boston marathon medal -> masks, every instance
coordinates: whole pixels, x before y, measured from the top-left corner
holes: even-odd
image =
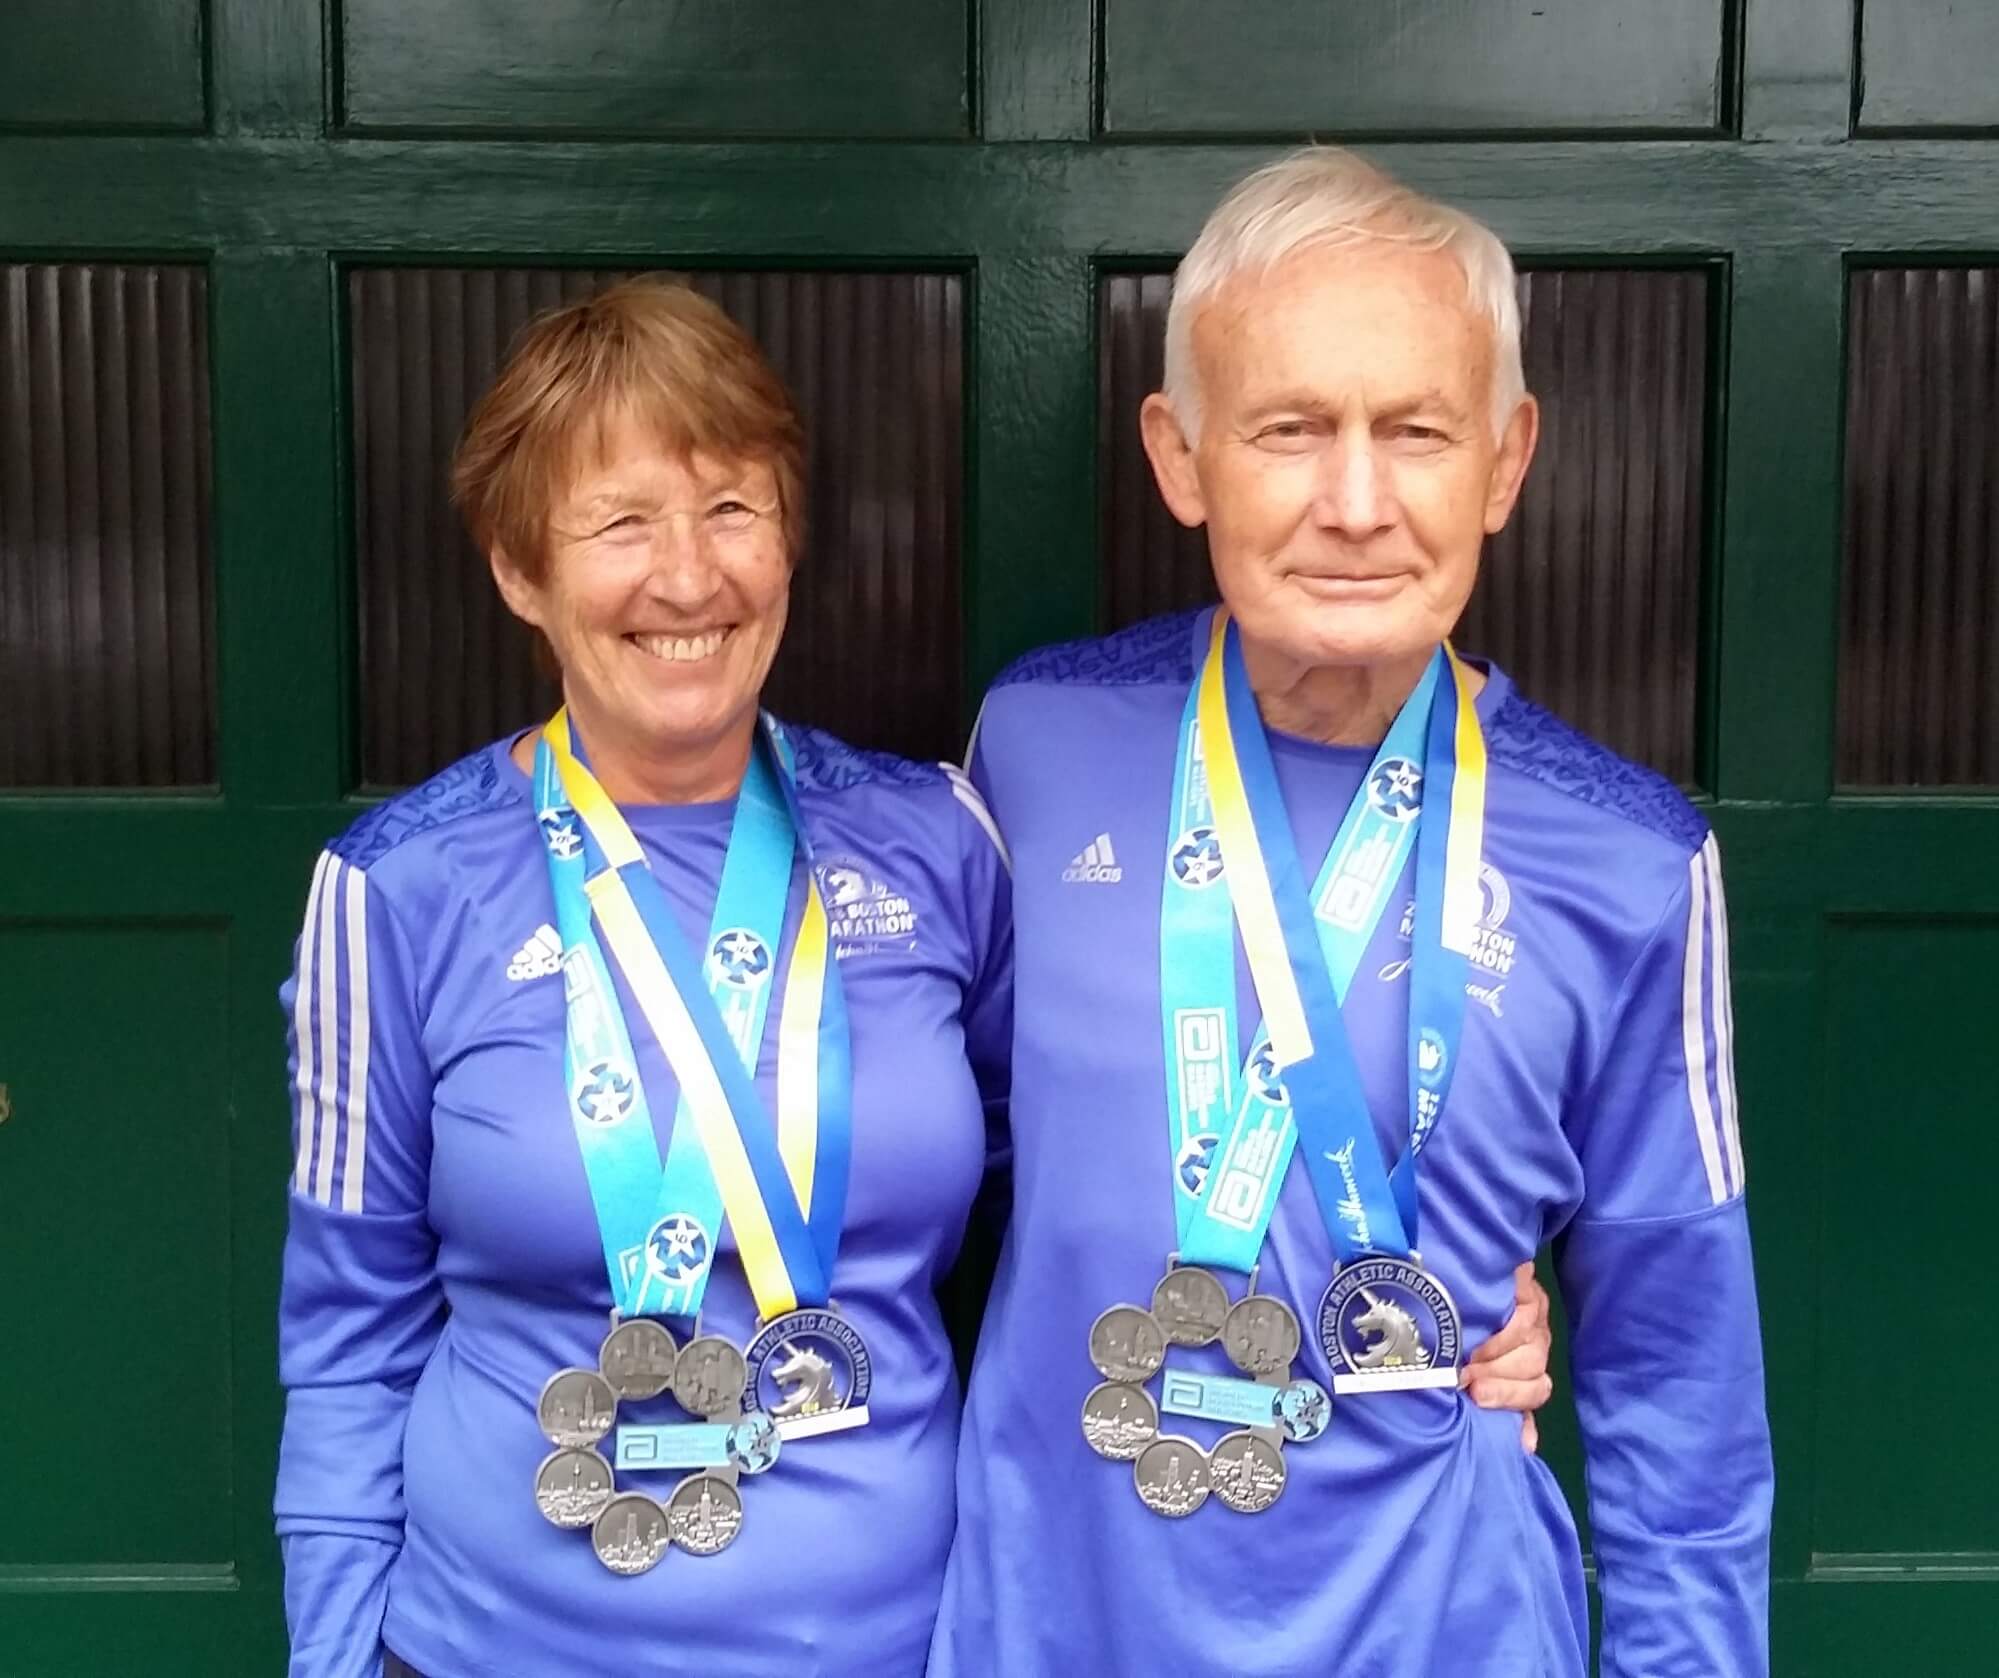
[[[838,1312],[825,1308],[806,1308],[780,1315],[761,1329],[746,1352],[752,1406],[770,1416],[789,1435],[828,1432],[865,1424],[872,1379],[871,1355],[858,1331]]]
[[[1438,1280],[1414,1260],[1373,1253],[1339,1269],[1321,1301],[1318,1324],[1321,1343],[1334,1374],[1334,1391],[1340,1395],[1457,1387],[1462,1344],[1459,1315],[1449,1293]]]

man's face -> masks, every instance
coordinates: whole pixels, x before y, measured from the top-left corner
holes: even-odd
[[[1205,523],[1218,588],[1251,648],[1301,666],[1388,664],[1426,654],[1449,635],[1472,590],[1484,537],[1504,526],[1533,449],[1538,417],[1529,398],[1495,438],[1492,425],[1493,334],[1469,304],[1463,272],[1451,256],[1373,243],[1348,249],[1305,249],[1264,272],[1237,276],[1212,297],[1193,322],[1192,349],[1203,401],[1200,440],[1190,449],[1164,397],[1149,397],[1142,419],[1147,447],[1169,509],[1188,526]]]

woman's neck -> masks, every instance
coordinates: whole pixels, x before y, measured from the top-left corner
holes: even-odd
[[[613,802],[622,805],[678,805],[717,802],[733,798],[739,791],[753,747],[756,719],[754,713],[713,740],[675,745],[669,750],[636,751],[613,729],[594,729],[571,713],[572,736],[580,742],[591,772]],[[535,730],[517,743],[511,756],[530,775],[541,730]]]

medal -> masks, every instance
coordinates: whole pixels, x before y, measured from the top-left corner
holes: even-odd
[[[1195,1442],[1180,1435],[1161,1435],[1139,1453],[1133,1465],[1134,1481],[1141,1501],[1155,1513],[1171,1518],[1185,1518],[1205,1503],[1211,1489],[1207,1456]]]
[[[690,1340],[677,1357],[672,1380],[673,1398],[692,1415],[709,1419],[736,1414],[748,1383],[745,1356],[731,1343],[715,1335],[704,1335]]]
[[[1339,1269],[1323,1297],[1318,1320],[1320,1340],[1334,1372],[1334,1390],[1343,1394],[1425,1389],[1457,1389],[1462,1341],[1457,1309],[1445,1287],[1415,1260],[1371,1254]]]
[[[1097,1317],[1089,1336],[1090,1360],[1105,1377],[1085,1398],[1080,1418],[1085,1441],[1102,1458],[1134,1463],[1134,1485],[1145,1507],[1175,1519],[1191,1514],[1212,1491],[1227,1508],[1258,1514],[1274,1503],[1287,1477],[1279,1450],[1285,1440],[1302,1443],[1320,1436],[1330,1419],[1331,1399],[1314,1381],[1290,1379],[1291,1366],[1302,1341],[1296,1314],[1276,1296],[1251,1292],[1231,1306],[1220,1281],[1206,1270],[1170,1262],[1154,1293],[1155,1311],[1116,1304]],[[1251,1380],[1166,1368],[1167,1346],[1205,1344],[1216,1340]],[[1232,1428],[1211,1454],[1183,1435],[1159,1433],[1162,1413],[1225,1423]],[[1163,1398],[1156,1401],[1146,1386],[1155,1375],[1163,1379]]]
[[[1288,1370],[1301,1345],[1301,1330],[1296,1315],[1283,1301],[1271,1295],[1251,1293],[1229,1309],[1221,1335],[1224,1350],[1231,1362],[1251,1376],[1260,1378]]]
[[[560,1371],[544,1385],[537,1404],[537,1418],[544,1434],[558,1447],[579,1448],[593,1446],[609,1432],[616,1419],[617,1394],[598,1371],[572,1368]]]
[[[666,1511],[653,1499],[639,1494],[625,1494],[611,1499],[596,1518],[592,1528],[592,1546],[603,1565],[615,1573],[631,1577],[651,1570],[665,1554],[670,1544]]]
[[[1159,1408],[1142,1385],[1107,1380],[1093,1389],[1085,1401],[1082,1414],[1083,1435],[1093,1450],[1110,1460],[1131,1461],[1158,1435]]]
[[[1129,1305],[1114,1305],[1099,1316],[1089,1332],[1090,1359],[1108,1381],[1143,1382],[1163,1365],[1167,1339],[1159,1324],[1144,1309]]]
[[[670,1369],[676,1399],[698,1422],[617,1429],[616,1468],[641,1470],[700,1465],[700,1471],[681,1483],[673,1499],[697,1480],[723,1487],[698,1503],[698,1515],[683,1515],[694,1537],[681,1547],[696,1555],[713,1554],[733,1540],[742,1523],[742,1506],[732,1481],[739,1472],[762,1473],[776,1463],[783,1441],[775,1420],[756,1410],[744,1414],[745,1360],[732,1344],[718,1336],[697,1334],[675,1357],[670,1332],[646,1319],[615,1322],[600,1351],[601,1370],[562,1369],[544,1385],[537,1408],[538,1421],[559,1448],[540,1463],[533,1482],[536,1507],[552,1524],[569,1529],[591,1528],[594,1549],[608,1569],[629,1576],[654,1567],[674,1537],[675,1501],[664,1507],[644,1494],[618,1493],[613,1465],[595,1446],[613,1432],[623,1386],[641,1389],[629,1396],[654,1397],[666,1388],[660,1377]]]
[[[1222,1336],[1229,1313],[1229,1298],[1221,1282],[1204,1268],[1174,1264],[1154,1289],[1151,1313],[1169,1343],[1190,1348],[1209,1344]]]
[[[689,1476],[676,1487],[665,1510],[665,1523],[670,1542],[693,1555],[704,1556],[716,1554],[733,1542],[741,1529],[743,1517],[742,1503],[735,1487],[718,1475],[702,1473]]]
[[[654,1319],[638,1318],[616,1323],[600,1350],[600,1371],[619,1399],[646,1400],[664,1392],[672,1382],[677,1355],[676,1345],[671,1333]]]
[[[873,1365],[865,1343],[856,1329],[836,1309],[810,1308],[791,1312],[763,1326],[745,1353],[752,1402],[793,1435],[829,1432],[866,1424]]]
[[[1209,1454],[1209,1477],[1215,1497],[1227,1507],[1241,1513],[1253,1514],[1265,1511],[1274,1504],[1286,1484],[1287,1472],[1278,1446],[1252,1431],[1239,1429],[1224,1436]]]
[[[536,1417],[558,1450],[536,1469],[536,1505],[554,1525],[589,1528],[603,1565],[625,1576],[648,1571],[672,1544],[693,1555],[716,1555],[743,1527],[738,1478],[772,1470],[787,1438],[865,1423],[872,1365],[860,1336],[827,1302],[844,1217],[851,1144],[851,1043],[824,902],[797,800],[790,748],[769,718],[761,718],[739,794],[707,944],[691,951],[629,825],[590,771],[559,710],[536,747],[535,801],[563,948],[566,1088],[616,1309],[595,1369],[562,1370],[541,1391]],[[747,1351],[697,1325],[726,1222],[764,1325]],[[679,1089],[664,1163],[611,962],[613,957]],[[802,852],[805,890],[777,1023],[775,1115],[756,1087],[792,887]],[[615,1428],[619,1403],[668,1394],[693,1421],[617,1427],[615,1445],[595,1449]],[[616,1488],[617,1473],[691,1469],[664,1502]],[[695,1335],[682,1347],[660,1318],[693,1319]]]
[[[546,1457],[536,1473],[534,1496],[541,1513],[557,1527],[575,1529],[591,1525],[615,1493],[611,1464],[597,1451],[583,1448],[563,1448]]]

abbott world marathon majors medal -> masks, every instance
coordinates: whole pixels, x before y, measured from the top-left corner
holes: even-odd
[[[566,1084],[615,1308],[594,1369],[563,1369],[542,1389],[536,1417],[555,1450],[536,1467],[536,1507],[557,1527],[588,1528],[598,1560],[623,1577],[647,1573],[672,1549],[707,1557],[730,1547],[745,1525],[740,1481],[777,1467],[786,1439],[863,1423],[872,1368],[860,1337],[829,1305],[829,1283],[842,1229],[851,1146],[851,1053],[844,1003],[782,733],[764,718],[740,792],[708,940],[697,960],[625,819],[592,776],[560,710],[544,729],[536,754],[535,797],[563,948]],[[731,1232],[764,1328],[748,1347],[701,1328],[701,1307],[725,1225]],[[680,1089],[664,1162],[611,965],[614,959]],[[802,853],[806,886],[779,1017],[775,1118],[753,1080],[768,1026],[791,886]],[[681,1477],[663,1500],[619,1486],[618,1475],[673,1471]],[[620,1422],[620,1405],[671,1400],[688,1420]],[[683,1345],[666,1321],[695,1325]]]
[[[552,1524],[567,1529],[590,1528],[594,1551],[609,1570],[628,1577],[648,1571],[675,1545],[694,1555],[713,1555],[734,1539],[743,1518],[735,1479],[774,1467],[783,1438],[770,1416],[743,1408],[747,1369],[741,1352],[720,1336],[700,1335],[680,1349],[665,1326],[648,1319],[615,1321],[599,1352],[599,1369],[567,1368],[549,1379],[537,1400],[537,1420],[556,1449],[537,1468],[533,1489],[537,1507]],[[697,1421],[636,1428],[617,1426],[620,1401],[653,1399],[670,1389]],[[665,1506],[643,1493],[618,1491],[615,1470],[700,1469],[681,1483]],[[616,1433],[616,1465],[597,1447]]]

